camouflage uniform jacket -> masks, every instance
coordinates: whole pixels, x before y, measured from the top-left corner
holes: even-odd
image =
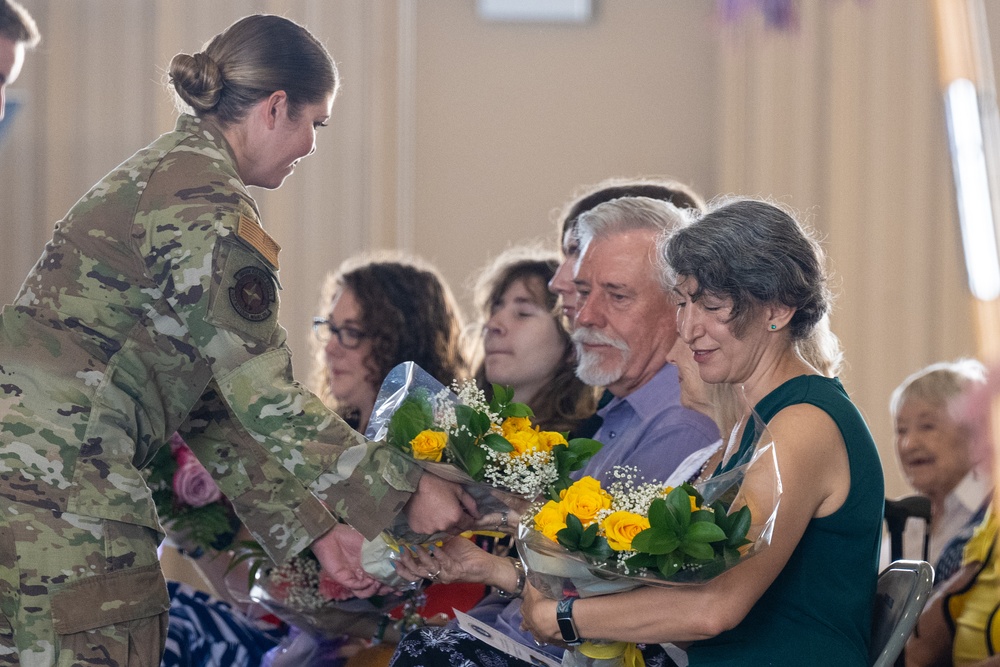
[[[417,485],[419,470],[392,449],[366,441],[292,378],[285,333],[277,321],[277,247],[261,228],[256,205],[238,175],[232,151],[215,124],[184,115],[174,129],[124,162],[80,199],[60,223],[12,305],[0,314],[0,496],[35,506],[159,529],[156,510],[139,468],[178,429],[236,507],[239,516],[272,557],[279,562],[301,550],[333,526],[338,515],[370,538],[391,523]]]

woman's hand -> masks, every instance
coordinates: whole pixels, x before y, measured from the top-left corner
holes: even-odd
[[[504,586],[498,581],[507,582],[509,578],[516,585],[517,574],[509,559],[492,555],[475,544],[470,540],[460,536],[449,539],[441,547],[403,547],[396,562],[396,572],[408,580],[414,581],[424,578],[443,583],[464,582],[482,583],[493,586]],[[507,568],[511,577],[505,577]]]
[[[410,527],[414,532],[429,535],[440,532],[458,533],[470,529],[479,515],[475,500],[458,484],[448,481],[429,472],[424,472],[419,479],[417,491],[413,494],[404,508]]]
[[[516,533],[522,514],[531,503],[521,496],[497,489],[493,489],[490,494],[503,502],[507,509],[500,512],[493,512],[482,516],[474,525],[475,530],[488,530],[512,534]]]
[[[386,594],[393,590],[372,577],[362,569],[360,557],[364,536],[347,524],[338,524],[334,528],[311,544],[312,551],[319,561],[324,571],[333,581],[347,589],[357,598],[367,598],[377,594]]]
[[[524,591],[521,607],[522,618],[522,629],[529,631],[539,644],[547,644],[564,645],[556,618],[556,611],[557,601],[546,598],[531,585],[527,584]]]

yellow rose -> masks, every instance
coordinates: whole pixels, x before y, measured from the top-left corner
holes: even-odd
[[[538,432],[539,446],[544,451],[550,451],[555,446],[568,444],[566,439],[560,432],[546,431]]]
[[[447,433],[439,431],[428,430],[424,430],[417,435],[410,443],[413,454],[416,459],[421,460],[440,461],[448,439]]]
[[[524,431],[535,431],[538,429],[533,429],[529,418],[523,417],[509,417],[502,422],[502,435],[509,440],[512,434]]]
[[[632,541],[636,535],[650,526],[648,518],[635,513],[624,511],[617,511],[606,517],[602,525],[609,546],[616,551],[630,550]]]
[[[556,535],[558,531],[566,527],[565,519],[567,514],[561,503],[549,500],[534,517],[534,528],[553,541],[557,541]]]
[[[539,435],[536,431],[530,430],[524,430],[511,433],[505,436],[515,450],[515,455],[519,456],[528,452],[536,451],[540,449],[540,444]]]
[[[567,512],[575,515],[585,527],[594,521],[597,513],[602,510],[610,509],[612,497],[600,487],[600,483],[594,478],[587,476],[577,481],[561,494],[561,501]]]

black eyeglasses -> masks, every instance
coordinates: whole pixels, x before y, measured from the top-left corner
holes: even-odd
[[[353,326],[349,326],[337,327],[333,322],[328,319],[320,317],[313,317],[312,322],[313,331],[319,341],[325,345],[334,336],[336,336],[341,346],[347,349],[356,349],[367,336],[367,334]]]

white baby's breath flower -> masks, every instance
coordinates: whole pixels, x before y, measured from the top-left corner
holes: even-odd
[[[486,464],[484,468],[484,481],[492,485],[507,489],[526,498],[534,498],[541,494],[558,479],[558,470],[554,459],[548,451],[531,451],[515,456],[510,453],[503,453],[488,449]]]

